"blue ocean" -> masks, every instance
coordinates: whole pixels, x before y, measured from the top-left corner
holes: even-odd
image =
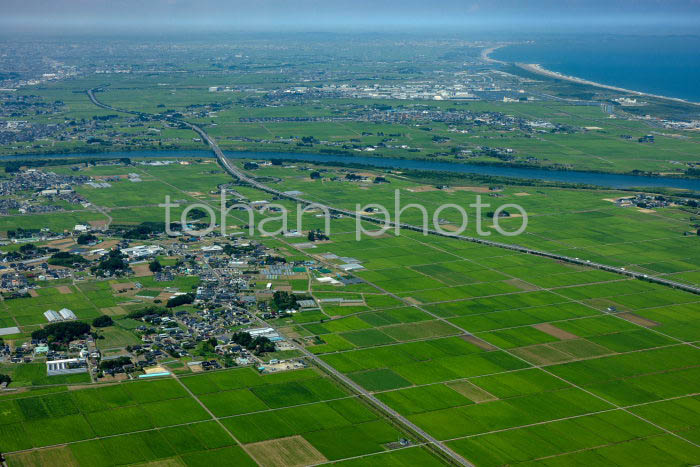
[[[613,86],[639,91],[700,102],[700,35],[673,35],[653,36],[611,35],[549,37],[535,40],[532,44],[513,45],[496,50],[491,56],[496,59],[511,62],[537,63],[550,70]]]

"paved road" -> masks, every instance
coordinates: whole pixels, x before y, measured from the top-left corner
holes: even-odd
[[[409,224],[382,220],[369,216],[304,199],[298,196],[290,195],[270,187],[250,177],[231,163],[214,140],[201,127],[179,119],[157,116],[157,118],[184,125],[196,132],[209,145],[223,168],[231,175],[240,181],[267,193],[302,204],[314,204],[331,212],[351,217],[357,217],[368,222],[422,232],[422,227]],[[440,232],[433,229],[427,229],[428,234],[451,238],[550,258],[557,260],[599,269],[630,277],[657,283],[697,294],[700,294],[700,288],[619,268],[586,260],[528,248],[523,246],[507,244],[478,238]],[[465,459],[378,399],[372,394],[318,357],[301,346],[297,346],[307,357],[358,393],[364,396],[367,400],[422,437],[456,462],[462,465],[472,465]],[[100,103],[94,96],[94,89],[86,91],[91,101],[97,106],[114,111],[147,116],[152,118],[156,116],[139,112],[122,110]]]
[[[700,294],[700,288],[662,278],[627,270],[623,268],[590,261],[584,259],[566,256],[516,245],[492,241],[481,238],[445,233],[432,229],[427,229],[428,234],[457,239],[534,255],[546,257],[569,263],[587,266],[626,276],[660,284],[687,291],[696,294]],[[368,222],[396,227],[397,223],[390,221],[386,221],[369,216],[304,199],[298,196],[290,195],[261,183],[250,177],[235,166],[226,157],[214,139],[198,126],[179,119],[158,116],[158,117],[185,125],[197,133],[210,147],[215,154],[220,164],[228,173],[241,181],[261,190],[279,197],[304,204],[313,204],[326,209],[330,212],[351,217],[359,217],[363,220]],[[100,103],[94,96],[94,90],[87,91],[90,100],[96,105],[110,110],[153,117],[155,115],[119,109]],[[398,228],[422,232],[422,227],[404,223],[398,223]]]

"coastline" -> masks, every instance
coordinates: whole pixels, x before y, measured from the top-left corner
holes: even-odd
[[[700,106],[700,102],[695,102],[683,99],[642,92],[604,84],[552,71],[545,68],[538,64],[529,64],[516,62],[515,65],[524,70],[552,78],[559,79],[579,84],[583,84],[606,89],[635,95],[642,97],[648,97],[676,102],[691,105]]]
[[[486,61],[488,63],[493,63],[498,64],[507,65],[507,62],[501,61],[490,57],[490,54],[499,49],[505,47],[510,44],[502,44],[500,45],[496,45],[488,48],[482,49],[480,56],[482,60]]]
[[[646,97],[665,100],[689,105],[700,106],[700,102],[691,101],[684,99],[637,91],[596,82],[573,76],[567,75],[557,72],[549,70],[538,64],[532,64],[515,62],[514,65],[524,70],[547,77],[596,87],[634,95],[642,97]],[[481,50],[481,58],[490,63],[507,64],[509,63],[491,58],[490,54],[496,50],[508,45],[504,44]]]

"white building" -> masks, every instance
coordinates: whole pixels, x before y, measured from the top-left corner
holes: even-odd
[[[62,308],[58,313],[59,313],[63,320],[72,320],[77,319],[77,317],[72,310],[66,308]]]
[[[47,368],[47,376],[80,373],[87,372],[87,364],[85,359],[73,358],[74,359],[69,359],[49,361],[46,362]]]
[[[154,245],[141,245],[138,246],[122,249],[121,252],[127,255],[131,259],[137,259],[146,258],[157,254],[164,249],[160,246]]]
[[[60,321],[63,319],[59,313],[54,310],[47,310],[44,314],[44,315],[49,322],[53,322]]]

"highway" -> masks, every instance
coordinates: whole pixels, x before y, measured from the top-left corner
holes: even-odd
[[[278,197],[304,204],[313,204],[326,209],[330,212],[351,217],[358,217],[368,222],[396,227],[395,222],[375,218],[371,216],[314,202],[294,195],[290,195],[270,187],[253,179],[232,164],[230,160],[225,156],[216,142],[201,128],[184,120],[144,113],[119,109],[100,103],[94,96],[95,88],[87,91],[90,100],[97,106],[114,111],[158,118],[185,125],[197,133],[210,147],[216,156],[219,163],[230,175],[260,190],[274,195]],[[428,234],[451,238],[462,241],[472,242],[488,246],[496,247],[549,258],[573,264],[581,265],[667,286],[700,295],[700,288],[690,285],[617,267],[573,257],[566,256],[516,245],[487,240],[482,238],[448,234],[432,229],[427,229]],[[400,229],[422,232],[422,227],[404,223],[397,223]]]
[[[255,188],[281,198],[304,204],[314,204],[331,212],[351,217],[358,217],[368,222],[396,227],[402,229],[423,232],[422,227],[409,224],[383,220],[351,211],[319,203],[282,192],[257,181],[236,167],[224,154],[214,139],[198,126],[180,119],[119,109],[99,102],[94,95],[95,89],[86,91],[92,103],[102,108],[119,112],[146,116],[184,125],[196,132],[210,147],[216,156],[219,163],[230,175]],[[440,232],[433,229],[427,229],[428,234],[451,238],[462,241],[467,241],[489,246],[506,249],[599,269],[630,277],[657,283],[697,294],[700,294],[700,288],[627,270],[626,269],[557,254],[484,239]],[[471,466],[471,463],[377,398],[371,393],[306,349],[297,345],[298,349],[318,366],[342,382],[382,411],[439,450],[446,456],[461,465]]]

